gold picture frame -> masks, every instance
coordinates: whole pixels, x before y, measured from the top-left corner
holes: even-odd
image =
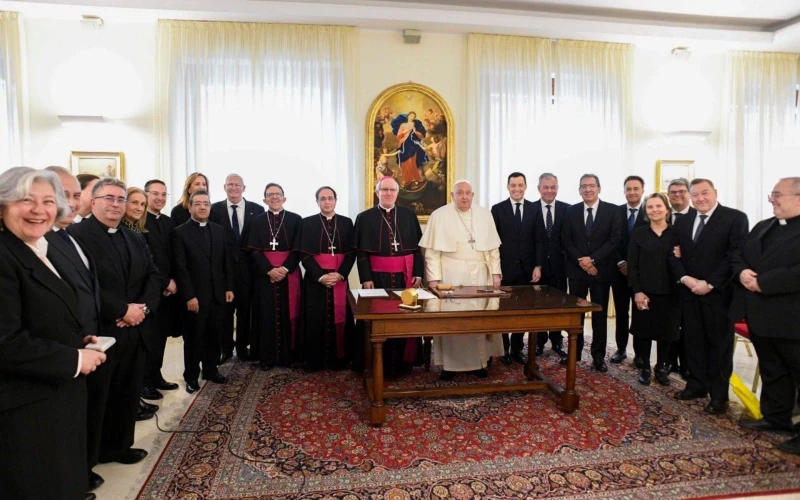
[[[92,174],[102,178],[105,177],[114,177],[124,181],[125,179],[125,158],[123,152],[100,152],[72,151],[70,157],[70,162],[71,170],[74,175],[83,174]]]
[[[410,209],[416,213],[421,224],[425,224],[434,210],[449,203],[454,180],[455,128],[450,108],[438,93],[423,84],[405,83],[389,87],[376,97],[369,109],[366,122],[366,139],[365,206],[370,208],[378,204],[374,189],[378,178],[389,175],[395,178],[400,186],[397,204]],[[408,122],[413,113],[413,123]]]
[[[656,170],[655,179],[658,192],[663,193],[667,193],[670,182],[675,179],[684,177],[687,181],[691,181],[694,177],[694,160],[657,160],[656,165]]]

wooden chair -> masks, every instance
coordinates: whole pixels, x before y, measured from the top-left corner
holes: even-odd
[[[734,350],[739,343],[743,343],[749,356],[753,358],[753,355],[750,347],[751,343],[748,325],[745,321],[735,323],[735,337]],[[757,360],[752,389],[753,393],[756,393],[760,377],[760,368]]]

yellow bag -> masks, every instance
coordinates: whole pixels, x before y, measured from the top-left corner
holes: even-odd
[[[730,383],[733,389],[734,394],[741,400],[748,414],[754,419],[759,420],[763,418],[763,416],[760,410],[760,402],[756,396],[742,381],[737,374],[733,373],[730,378]]]

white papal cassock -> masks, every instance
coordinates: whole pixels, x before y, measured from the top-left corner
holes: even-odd
[[[426,279],[452,285],[477,286],[492,286],[492,274],[501,274],[499,249],[500,240],[490,211],[475,205],[467,212],[460,211],[453,203],[437,209],[431,215],[419,245],[425,249]],[[439,336],[434,338],[434,363],[449,371],[470,371],[486,368],[489,357],[504,355],[501,335],[473,335]]]

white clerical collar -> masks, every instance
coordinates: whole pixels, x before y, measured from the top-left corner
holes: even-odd
[[[389,208],[384,207],[382,204],[379,204],[379,207],[385,211],[388,212],[394,209],[394,206]]]
[[[110,234],[115,234],[118,230],[118,228],[108,228],[107,231]]]
[[[320,211],[320,215],[326,219],[326,220],[330,220],[334,218],[335,216],[335,214],[329,217],[325,215],[321,212]]]
[[[206,227],[207,223],[207,221],[203,222],[198,221],[192,217],[192,220],[197,223],[200,227]]]
[[[783,226],[787,225],[787,220],[785,219],[778,219],[778,223]]]
[[[269,212],[273,214],[274,215],[280,215],[280,214],[283,210],[282,208],[280,211],[276,212],[270,209]]]
[[[148,212],[156,217],[156,219],[159,219],[162,214],[159,212],[160,213],[156,213],[150,210],[148,210]]]

